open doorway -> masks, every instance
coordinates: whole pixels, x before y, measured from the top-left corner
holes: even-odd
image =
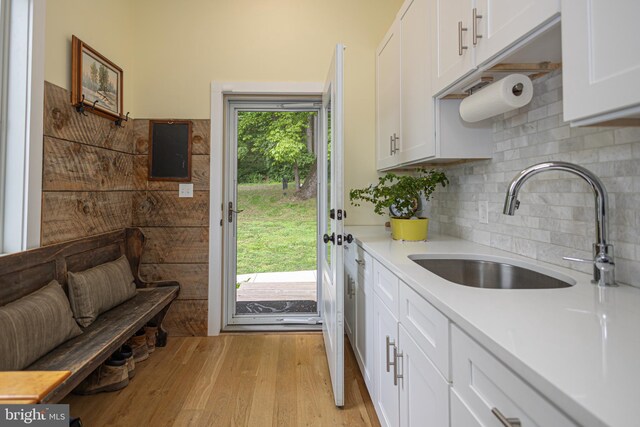
[[[320,312],[317,266],[318,262],[317,156],[321,100],[310,98],[248,99],[228,99],[227,120],[228,128],[226,169],[228,181],[226,186],[227,232],[227,325],[306,325],[318,323]]]

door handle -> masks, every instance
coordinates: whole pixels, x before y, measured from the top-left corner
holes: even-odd
[[[397,142],[399,139],[399,138],[394,132],[393,137],[393,154],[394,154],[399,151],[400,151],[398,147],[397,146]]]
[[[233,207],[233,202],[230,201],[228,204],[228,222],[231,223],[233,222],[233,214],[236,213],[236,214],[240,213],[244,211],[244,209],[240,210],[234,210]]]
[[[391,340],[389,336],[386,336],[386,371],[390,373],[390,367],[395,364],[395,362],[391,362],[390,357],[390,353],[389,349],[392,345],[395,349],[395,341]]]
[[[464,50],[468,49],[468,47],[463,45],[462,34],[464,32],[468,30],[468,28],[464,27],[462,21],[459,21],[458,24],[458,37],[459,35],[458,52],[459,56],[462,56]]]
[[[330,240],[332,243],[333,244],[335,244],[335,233],[331,233],[333,234],[330,236],[328,234],[324,234],[323,237],[323,241],[326,245]]]
[[[477,8],[473,8],[472,15],[472,37],[473,45],[476,46],[479,38],[482,38],[483,36],[478,34],[478,20],[482,18],[483,16],[477,13]]]

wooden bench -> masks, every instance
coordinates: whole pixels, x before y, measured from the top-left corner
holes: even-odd
[[[179,283],[172,281],[150,283],[142,280],[139,274],[139,266],[145,239],[141,230],[137,228],[127,228],[122,230],[8,255],[0,258],[0,306],[22,297],[48,284],[54,278],[67,290],[67,272],[78,272],[116,259],[124,254],[129,261],[138,291],[136,296],[102,314],[78,336],[62,344],[30,365],[26,370],[45,371],[71,371],[71,375],[42,399],[42,403],[56,403],[65,396],[143,326],[152,320],[158,327],[157,347],[166,345],[166,332],[161,325],[171,303],[179,293]]]

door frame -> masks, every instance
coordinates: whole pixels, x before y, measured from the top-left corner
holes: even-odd
[[[223,315],[224,297],[223,293],[224,273],[224,250],[225,219],[226,209],[223,205],[225,182],[224,160],[225,120],[225,98],[229,95],[285,95],[289,96],[298,95],[323,96],[324,82],[230,82],[212,81],[211,86],[211,110],[210,149],[210,192],[209,245],[208,324],[208,336],[214,336],[219,335],[224,323]]]
[[[234,214],[235,221],[223,221],[224,234],[223,249],[225,256],[223,278],[223,330],[235,330],[318,329],[318,322],[321,317],[322,299],[321,301],[320,277],[316,281],[316,290],[317,310],[313,313],[283,313],[252,315],[239,315],[235,314],[237,291],[233,291],[232,284],[236,282],[237,269],[237,238],[238,216]],[[266,111],[289,112],[304,112],[313,111],[317,113],[314,138],[317,142],[319,150],[322,125],[322,101],[320,97],[304,96],[252,96],[228,96],[225,102],[227,116],[225,121],[226,129],[224,142],[227,149],[225,159],[225,178],[237,177],[237,116],[239,112],[259,112]],[[227,178],[224,187],[225,197],[224,206],[233,201],[234,209],[238,209],[237,198],[237,182]],[[316,239],[316,270],[319,270],[321,240]],[[316,211],[316,237],[320,230],[319,211]],[[319,161],[316,167],[320,168]]]

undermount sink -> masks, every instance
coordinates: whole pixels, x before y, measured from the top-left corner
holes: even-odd
[[[427,270],[451,282],[470,287],[496,289],[550,289],[570,287],[576,284],[574,280],[561,274],[550,272],[553,276],[536,271],[525,267],[512,264],[498,258],[492,259],[480,259],[469,257],[450,257],[444,258],[421,255],[410,255],[410,259]]]

